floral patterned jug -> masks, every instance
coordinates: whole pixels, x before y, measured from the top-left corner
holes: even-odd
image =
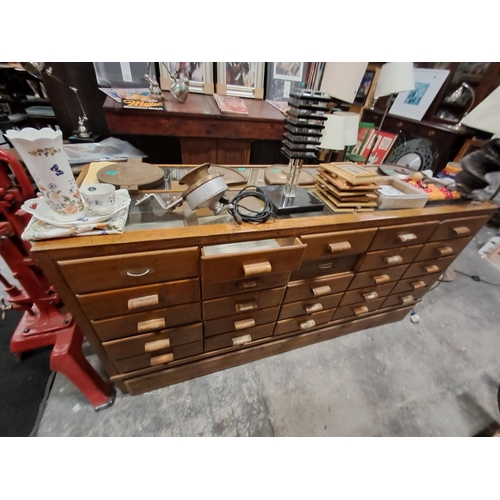
[[[42,195],[48,208],[55,212],[57,219],[64,221],[73,221],[85,216],[86,206],[79,192],[66,154],[63,149],[62,132],[47,127],[39,130],[32,128],[26,128],[18,131],[10,130],[5,134],[20,155]]]

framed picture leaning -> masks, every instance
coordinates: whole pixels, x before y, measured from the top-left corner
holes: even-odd
[[[170,90],[171,80],[164,65],[167,65],[171,73],[174,78],[181,78],[186,77],[189,81],[189,92],[211,95],[214,93],[213,62],[159,62],[160,74],[160,88],[163,90]]]
[[[266,62],[266,91],[265,98],[269,101],[287,101],[290,95],[290,92],[298,88],[305,88],[308,71],[309,63],[305,62]]]
[[[265,62],[217,62],[217,72],[216,93],[220,95],[229,95],[249,98],[260,99],[264,99],[264,78]]]

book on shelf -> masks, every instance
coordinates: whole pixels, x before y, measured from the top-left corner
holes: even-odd
[[[356,154],[361,154],[361,152],[371,131],[374,130],[375,126],[374,123],[364,122],[360,122],[358,130],[357,141],[355,145],[353,145],[349,151],[349,153]]]
[[[375,165],[379,165],[383,162],[397,138],[397,134],[393,134],[388,132],[374,130],[373,128],[370,132],[360,153],[364,158],[368,158],[368,163]]]
[[[248,109],[243,99],[237,96],[228,96],[224,95],[214,94],[213,96],[219,108],[222,113],[235,114],[249,114]]]

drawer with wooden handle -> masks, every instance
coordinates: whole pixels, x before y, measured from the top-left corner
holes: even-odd
[[[304,257],[305,260],[320,258],[325,257],[351,255],[364,253],[368,248],[377,230],[376,228],[370,228],[351,231],[343,231],[301,236],[300,240],[307,245]]]
[[[376,285],[380,285],[396,281],[402,277],[404,273],[408,268],[408,265],[404,265],[400,266],[391,267],[381,270],[374,270],[358,273],[355,275],[348,288],[350,290]]]
[[[102,342],[107,341],[168,328],[183,325],[200,322],[202,318],[201,313],[201,305],[198,301],[194,303],[184,304],[162,309],[158,309],[106,319],[92,321],[93,328]]]
[[[366,302],[360,302],[351,304],[337,308],[333,316],[333,321],[337,320],[352,317],[352,318],[359,317],[363,316],[379,309],[383,303],[386,299],[385,297]]]
[[[437,221],[423,223],[392,226],[383,227],[379,228],[369,248],[369,252],[380,250],[420,244],[425,243],[437,226],[439,221]]]
[[[303,261],[299,269],[291,273],[291,281],[310,279],[322,276],[329,275],[353,272],[362,256],[357,254],[353,255],[331,258],[333,257]]]
[[[409,292],[405,292],[392,295],[388,296],[385,300],[381,307],[391,307],[400,305],[402,306],[409,305],[413,303],[422,298],[429,289],[430,288],[424,288],[416,290]]]
[[[370,252],[365,255],[359,265],[358,264],[357,272],[361,272],[374,269],[386,269],[395,266],[411,263],[419,252],[423,245],[419,245],[415,246],[412,246],[390,249],[374,252]]]
[[[102,344],[109,356],[112,360],[124,358],[146,353],[150,352],[154,352],[171,347],[203,340],[203,330],[202,323],[187,325],[133,336],[128,338],[109,341]]]
[[[290,282],[286,290],[283,302],[284,303],[296,302],[304,299],[317,298],[345,291],[349,285],[354,276],[354,274],[350,272],[346,273],[336,274],[310,280],[302,280]]]
[[[120,255],[109,257],[99,257],[58,262],[62,273],[73,292],[82,294],[87,293],[132,287],[196,277],[199,275],[199,252],[197,247]]]
[[[108,291],[82,295],[77,294],[78,300],[89,319],[98,319],[122,315],[129,313],[171,306],[200,300],[200,290],[199,277],[194,279],[175,281],[166,283]]]
[[[213,253],[209,246],[202,248],[201,267],[202,284],[206,284],[237,280],[254,279],[274,273],[288,272],[299,268],[302,260],[306,245],[302,244],[298,239],[286,238],[274,240],[277,244],[273,247],[261,250],[245,251],[245,245],[240,246],[236,244],[229,246],[234,253]]]
[[[290,272],[265,275],[247,279],[209,284],[202,284],[202,296],[204,300],[206,300],[254,291],[256,291],[285,286],[289,283],[290,277]]]
[[[202,305],[203,317],[205,321],[211,319],[233,315],[239,313],[248,312],[281,305],[285,291],[285,287],[278,288],[243,294],[222,298],[203,301]]]
[[[411,292],[423,289],[424,288],[428,288],[440,277],[441,273],[437,272],[437,273],[415,277],[416,278],[408,278],[397,282],[391,293],[392,294],[407,292]]]
[[[347,291],[342,298],[339,306],[343,306],[355,303],[362,302],[370,302],[389,295],[394,287],[395,282],[389,282],[384,284]]]
[[[445,242],[439,241],[425,244],[415,258],[415,262],[435,258],[454,256],[457,256],[468,244],[472,239],[470,236],[465,238],[459,238],[450,240]]]
[[[165,365],[171,362],[197,355],[203,353],[203,341],[198,341],[187,344],[185,344],[154,352],[146,353],[131,357],[113,361],[114,364],[121,374],[150,367]]]
[[[230,332],[243,332],[254,327],[269,323],[274,323],[278,317],[280,306],[276,306],[270,308],[242,313],[230,316],[204,321],[204,337]]]
[[[326,295],[311,299],[306,299],[301,301],[289,303],[282,305],[280,313],[278,317],[278,320],[299,316],[336,308],[341,300],[343,293],[336,293],[338,294]]]
[[[444,272],[453,261],[456,257],[454,256],[424,261],[416,262],[410,265],[407,270],[402,277],[403,279],[410,278],[418,276],[423,276],[438,273],[440,274]]]
[[[327,310],[307,315],[280,320],[276,324],[274,335],[277,336],[294,332],[301,333],[316,329],[318,327],[329,322],[330,321],[335,310]]]
[[[428,242],[439,241],[444,241],[446,242],[451,239],[465,237],[473,237],[484,225],[488,220],[490,216],[483,216],[479,217],[474,217],[454,219],[447,220],[440,223],[429,238]]]
[[[251,328],[242,332],[232,332],[206,337],[204,341],[204,348],[205,352],[231,347],[244,347],[245,345],[257,340],[268,338],[272,339],[275,323],[269,323]]]

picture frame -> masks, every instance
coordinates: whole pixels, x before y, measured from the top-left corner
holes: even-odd
[[[178,79],[185,75],[189,80],[189,92],[210,95],[214,95],[213,62],[159,62],[160,76],[160,80],[159,85],[162,90],[169,90],[172,82],[164,65],[167,65],[173,77]]]
[[[305,88],[309,65],[311,63],[305,62],[266,62],[266,88],[265,97],[267,101],[287,101],[290,95],[290,92],[298,88]]]
[[[220,95],[228,95],[247,98],[260,99],[264,99],[264,82],[265,62],[217,62],[217,72],[216,93]]]
[[[376,71],[370,69],[366,70],[355,98],[353,104],[364,106],[374,81]]]

